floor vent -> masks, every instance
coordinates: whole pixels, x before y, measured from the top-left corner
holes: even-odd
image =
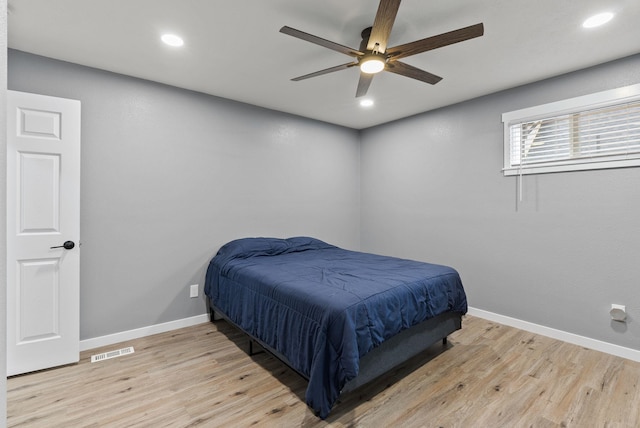
[[[134,347],[128,347],[122,349],[106,352],[101,354],[91,355],[91,363],[97,362],[125,355],[134,353]]]

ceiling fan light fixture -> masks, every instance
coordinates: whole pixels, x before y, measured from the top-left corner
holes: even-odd
[[[365,73],[372,74],[378,73],[384,70],[385,64],[385,59],[382,55],[376,54],[368,54],[363,56],[359,64],[361,71]]]

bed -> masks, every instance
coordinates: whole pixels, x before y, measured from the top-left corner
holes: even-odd
[[[206,272],[205,291],[212,311],[248,334],[250,339],[258,343],[308,380],[305,402],[321,418],[326,418],[340,395],[359,387],[439,341],[461,327],[461,316],[467,312],[466,296],[458,272],[451,267],[346,250],[311,237],[286,238],[243,238],[225,244],[211,261]]]

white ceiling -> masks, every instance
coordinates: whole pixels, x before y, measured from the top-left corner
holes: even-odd
[[[62,0],[9,0],[9,47],[19,50],[146,79],[358,129],[364,128],[487,94],[631,55],[640,52],[640,0],[403,0],[388,45],[394,46],[482,22],[485,29],[484,36],[406,58],[404,62],[445,78],[435,86],[386,72],[376,75],[367,95],[375,101],[374,107],[362,108],[354,97],[359,75],[356,67],[298,82],[288,79],[351,61],[349,56],[279,33],[279,28],[286,25],[347,46],[359,48],[361,30],[372,25],[378,6],[378,0]],[[584,19],[603,10],[617,14],[609,24],[589,31],[580,27]],[[186,42],[183,48],[170,48],[161,43],[160,36],[167,31],[181,35]]]

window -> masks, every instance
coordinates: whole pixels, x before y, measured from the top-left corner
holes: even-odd
[[[592,169],[640,166],[640,84],[584,96],[516,111],[503,114],[504,132],[504,176],[514,175]]]

